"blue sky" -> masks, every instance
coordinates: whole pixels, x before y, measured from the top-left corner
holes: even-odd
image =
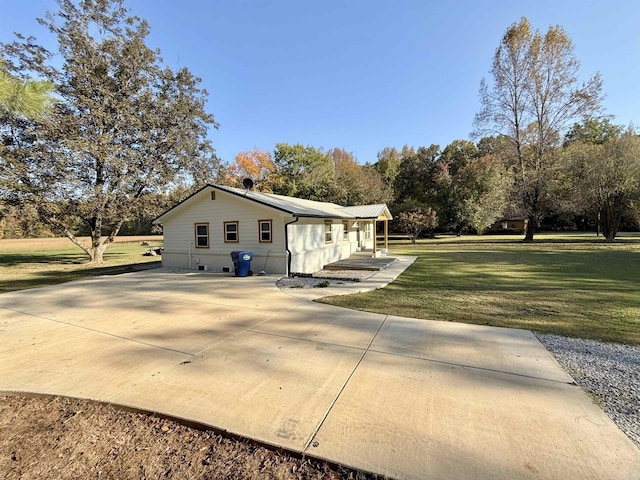
[[[640,2],[636,0],[579,1],[463,0],[432,1],[326,0],[321,1],[211,0],[129,0],[124,3],[137,15],[148,20],[151,30],[148,46],[160,48],[166,64],[173,67],[186,66],[203,80],[203,85],[209,92],[208,109],[222,125],[209,135],[220,158],[230,162],[237,152],[256,148],[272,150],[277,142],[298,143],[329,149],[337,146],[353,153],[361,163],[374,161],[381,148],[438,144],[443,148],[455,139],[469,139],[474,115],[479,109],[478,91],[481,78],[488,77],[492,56],[506,28],[525,15],[536,29],[545,30],[551,25],[561,25],[573,41],[583,81],[598,71],[603,75],[606,113],[615,116],[614,122],[626,125],[640,122]],[[56,10],[55,0],[0,0],[0,41],[10,41],[13,31],[34,35],[46,43],[50,38],[34,19],[48,10]]]

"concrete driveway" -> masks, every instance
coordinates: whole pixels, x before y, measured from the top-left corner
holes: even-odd
[[[0,295],[0,390],[38,392],[96,399],[168,414],[339,463],[398,478],[427,479],[640,479],[640,452],[570,378],[530,332],[387,316],[346,310],[283,293],[274,286],[275,277],[238,278],[208,274],[180,274],[157,270],[78,281],[61,285]]]

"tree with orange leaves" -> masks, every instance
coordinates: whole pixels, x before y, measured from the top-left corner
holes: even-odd
[[[243,179],[248,178],[252,179],[256,190],[268,193],[273,193],[274,189],[282,183],[282,179],[278,174],[270,152],[265,150],[254,149],[250,151],[240,152],[235,156],[234,163],[227,166],[224,176],[226,184],[233,186],[241,187]]]

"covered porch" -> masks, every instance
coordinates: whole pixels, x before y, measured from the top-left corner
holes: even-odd
[[[387,206],[382,203],[377,205],[371,205],[351,207],[347,207],[342,209],[355,217],[352,227],[356,229],[358,250],[357,253],[371,257],[376,257],[388,254],[388,222],[393,218]],[[379,223],[383,224],[382,235],[378,235],[377,231]]]

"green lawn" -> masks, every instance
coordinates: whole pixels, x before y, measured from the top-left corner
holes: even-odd
[[[519,237],[452,237],[421,241],[413,245],[407,242],[397,242],[390,245],[391,253],[417,255],[417,261],[393,283],[386,287],[369,293],[325,298],[325,303],[356,309],[394,315],[448,321],[530,329],[540,332],[640,345],[640,237],[623,238],[617,244],[605,244],[591,236],[538,236],[536,243],[522,243]]]
[[[105,262],[102,266],[89,265],[85,254],[68,240],[59,238],[49,239],[24,239],[19,242],[0,239],[0,293],[5,292],[61,283],[89,276],[123,273],[143,267],[152,263],[159,264],[160,257],[147,257],[142,254],[150,248],[140,245],[140,239],[130,242],[124,237],[109,248],[104,256]],[[160,241],[156,240],[150,242],[152,246],[162,246],[161,236]]]

